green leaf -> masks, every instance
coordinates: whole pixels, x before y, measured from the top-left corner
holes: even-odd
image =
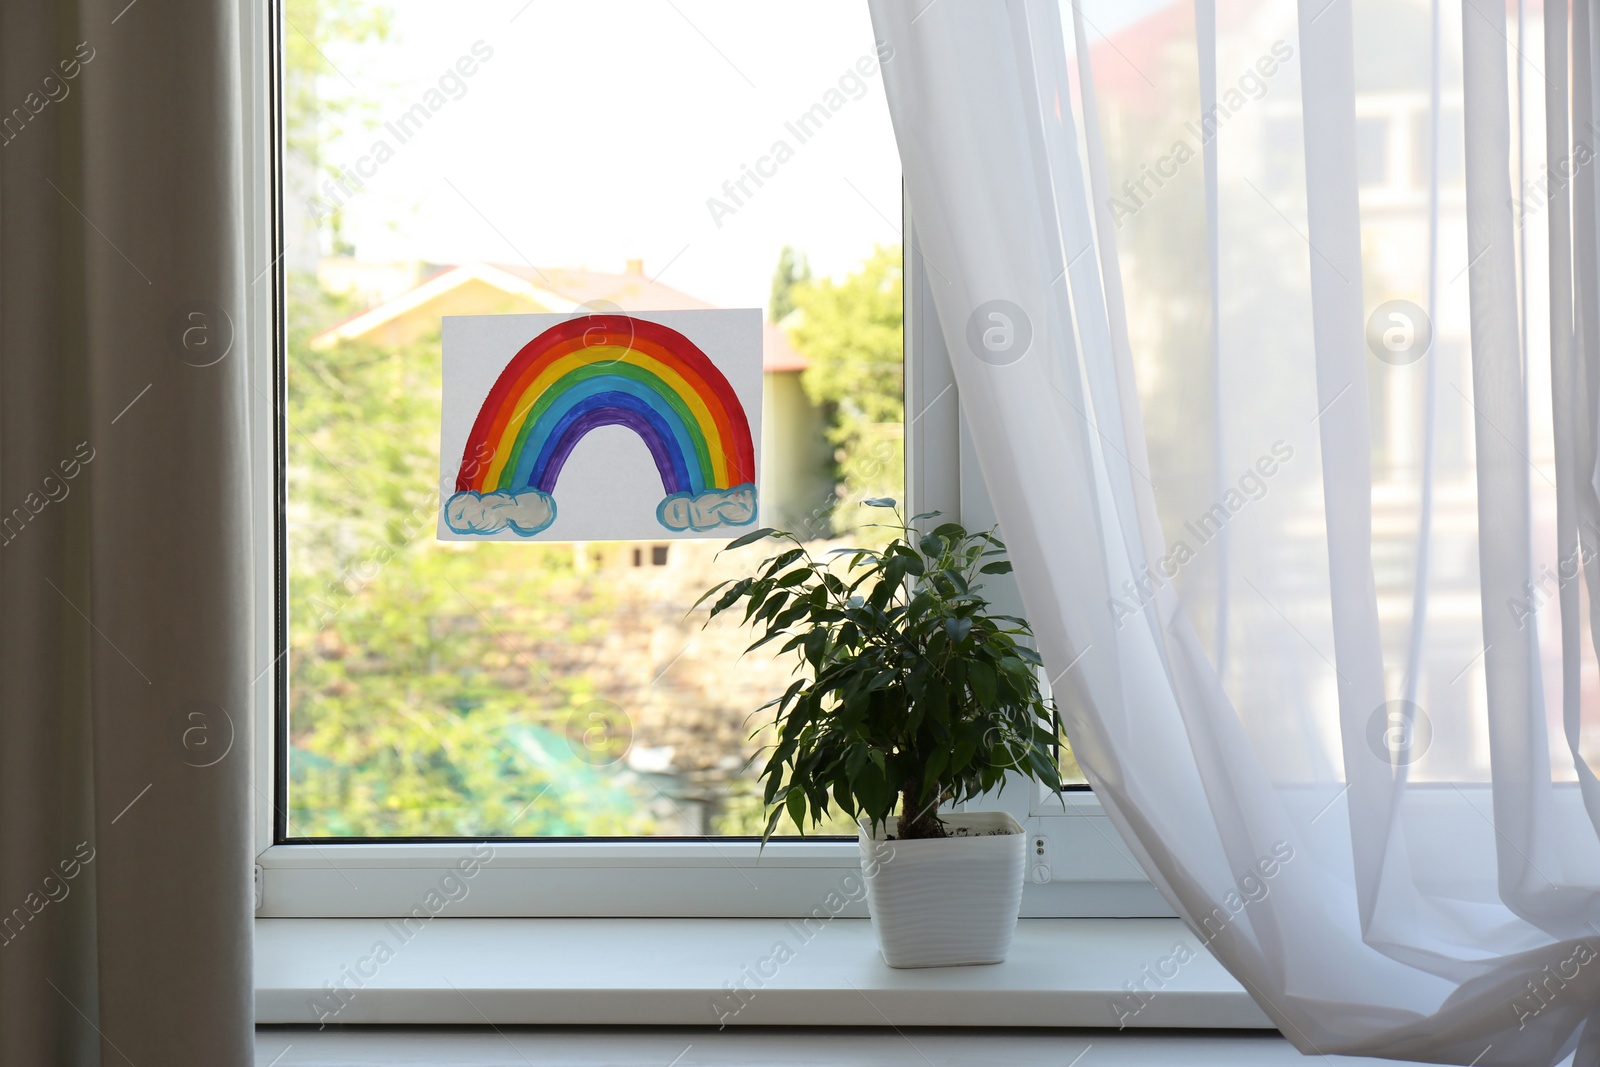
[[[808,613],[803,600],[791,605],[768,622],[768,630],[780,636],[787,635],[795,635],[794,624],[803,620]]]
[[[743,535],[730,542],[724,547],[723,551],[730,551],[772,536],[780,536],[781,532],[773,528],[762,528]]]
[[[695,601],[690,610],[691,612],[700,607],[700,605],[719,591],[732,584],[732,580],[724,580],[714,585],[704,593]]]
[[[994,708],[997,704],[997,683],[994,669],[986,662],[975,660],[968,666],[968,677],[974,696],[981,708]]]
[[[786,551],[766,562],[763,569],[763,576],[769,576],[781,570],[797,560],[805,556],[805,550],[801,548],[793,548]]]
[[[760,609],[756,611],[750,621],[761,623],[777,615],[789,601],[792,594],[786,591],[775,593],[761,605]]]
[[[925,795],[938,780],[948,764],[949,756],[948,750],[940,748],[934,751],[930,756],[923,774],[921,785],[922,790]]]
[[[780,711],[786,708],[793,700],[804,688],[806,684],[806,680],[802,678],[797,680],[791,684],[782,697],[778,699],[777,703]]]
[[[809,567],[799,567],[790,571],[777,580],[775,588],[787,588],[798,584],[811,577],[813,573]]]
[[[811,631],[802,638],[806,659],[814,669],[819,668],[827,646],[828,634],[825,629],[819,628]]]
[[[887,497],[876,497],[872,498],[868,498],[862,501],[865,506],[879,508],[892,508],[896,506],[896,502],[893,498]]]
[[[875,751],[871,753],[879,758],[864,765],[856,780],[856,792],[864,808],[876,819],[887,814],[892,805],[893,792],[888,785],[886,772],[881,765],[881,754]]]
[[[760,638],[753,642],[745,648],[742,654],[746,654],[766,645],[772,641],[780,637],[785,636],[786,631],[778,628],[774,628],[769,630]]]
[[[1052,784],[1058,775],[1054,759],[1049,754],[1034,746],[1030,746],[1027,750],[1027,769],[1031,777],[1046,784]]]
[[[777,807],[772,810],[762,835],[763,846],[769,840],[780,819],[784,813],[783,807]]]
[[[724,593],[710,611],[713,616],[730,607],[749,590],[753,580],[749,578],[742,578]]]
[[[1011,573],[1013,568],[1011,563],[1007,561],[995,561],[987,564],[980,568],[979,573],[984,574],[1002,574]]]
[[[949,766],[953,773],[959,774],[966,770],[967,766],[978,746],[978,738],[973,737],[970,732],[958,738],[954,751],[951,756]]]

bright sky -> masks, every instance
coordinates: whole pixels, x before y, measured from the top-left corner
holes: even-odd
[[[864,0],[508,0],[456,5],[435,0],[391,0],[396,33],[387,45],[337,49],[329,54],[341,72],[322,81],[323,93],[371,99],[376,128],[355,130],[326,150],[325,160],[374,172],[346,207],[345,234],[365,260],[494,261],[617,270],[635,256],[665,283],[723,306],[764,306],[778,252],[789,243],[808,253],[817,272],[840,275],[858,265],[876,244],[900,241],[899,165]],[[403,142],[388,128],[443,78],[447,102]],[[1092,21],[1106,33],[1159,5],[1160,0],[1101,0]],[[825,125],[802,141],[787,125],[818,103],[838,105]],[[478,44],[492,55],[458,83],[449,71]],[[770,173],[759,187],[748,177],[736,201],[723,188],[759,164]],[[716,219],[706,201],[714,196],[732,210]],[[764,163],[781,140],[793,156]],[[366,160],[381,139],[394,157]]]
[[[389,45],[334,53],[333,60],[386,121],[395,121],[480,41],[493,53],[418,133],[402,144],[387,128],[357,132],[326,154],[351,166],[381,137],[396,151],[348,206],[345,232],[363,259],[491,260],[619,271],[634,256],[667,284],[725,306],[764,306],[779,250],[790,242],[808,253],[819,271],[843,273],[868,256],[874,244],[899,241],[899,168],[865,5],[854,0],[772,3],[642,0],[545,0],[451,4],[430,0],[396,0],[396,39]],[[840,85],[845,78],[844,104],[804,143],[784,126]],[[757,187],[748,177],[738,205],[723,190],[781,141],[794,153]],[[337,76],[324,82],[325,93],[351,92],[350,85]],[[732,209],[717,222],[706,203],[713,196]],[[853,69],[865,56],[869,77]]]

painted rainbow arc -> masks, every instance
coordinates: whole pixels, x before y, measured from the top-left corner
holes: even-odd
[[[485,398],[464,449],[456,481],[457,494],[471,494],[474,501],[495,495],[553,494],[564,465],[583,436],[602,426],[624,426],[638,434],[649,450],[667,496],[656,514],[668,529],[706,529],[755,521],[755,451],[746,413],[726,377],[694,343],[677,331],[648,320],[621,315],[592,315],[567,320],[539,334],[514,355]],[[554,520],[554,500],[549,499],[547,518],[516,529],[519,534],[538,532]]]

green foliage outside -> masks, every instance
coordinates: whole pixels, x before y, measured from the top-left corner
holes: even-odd
[[[285,0],[283,7],[283,80],[284,138],[289,170],[302,169],[313,189],[320,184],[320,146],[347,133],[351,128],[375,125],[369,102],[357,97],[322,93],[318,80],[329,78],[343,79],[328,56],[328,49],[340,45],[389,41],[391,32],[390,12],[384,6],[355,0]],[[346,251],[340,232],[341,214],[335,211],[328,220],[335,248]]]
[[[551,633],[582,640],[592,618],[546,608],[554,589],[575,584],[570,552],[530,546],[436,544],[439,384],[438,336],[401,349],[349,344],[314,352],[309,337],[361,307],[322,292],[312,278],[290,275],[287,314],[290,755],[290,836],[629,834],[653,832],[649,791],[631,775],[574,757],[568,724],[595,694],[581,680],[552,683],[528,651]],[[325,94],[320,83],[339,76],[327,53],[338,45],[387,40],[391,22],[386,8],[353,0],[287,0],[284,10],[284,94],[286,150],[308,174],[317,175],[320,145],[371,119],[360,97]],[[340,248],[337,213],[327,221]],[[591,614],[605,610],[603,599],[591,597]]]
[[[283,7],[286,135],[288,146],[315,159],[319,139],[340,130],[340,125],[361,109],[358,100],[331,98],[319,93],[316,79],[323,76],[340,76],[325,51],[332,45],[388,41],[391,31],[391,18],[387,8],[358,0],[286,0]]]
[[[540,659],[540,648],[604,641],[617,606],[603,577],[577,574],[567,546],[436,542],[439,384],[438,334],[403,347],[348,343],[314,350],[308,340],[360,307],[320,290],[312,278],[291,276],[288,311],[288,477],[290,569],[291,836],[649,835],[660,831],[660,785],[615,763],[592,766],[572,742],[582,707],[606,695],[583,673],[557,672]],[[898,322],[849,325],[848,314],[899,312],[898,299],[863,303],[846,285],[819,285],[810,296],[839,336],[876,338],[876,345],[898,344]],[[715,833],[759,834],[765,811],[754,781],[736,778],[715,810]],[[846,383],[852,347],[814,348],[822,382]],[[833,438],[845,455],[871,437],[858,426]],[[836,811],[826,817],[822,832],[853,833],[849,818]],[[862,407],[882,417],[899,408],[898,396]],[[898,491],[899,450],[880,440],[880,455],[893,454],[893,488]],[[871,377],[880,388],[899,389],[897,374]],[[833,405],[846,419],[855,407]]]
[[[794,310],[793,291],[796,286],[812,279],[807,256],[790,246],[785,246],[780,253],[779,262],[774,272],[769,303],[769,321],[780,324]]]
[[[882,827],[899,807],[898,837],[943,837],[937,809],[996,789],[1013,770],[1058,791],[1062,785],[1054,749],[1062,727],[1058,710],[1041,695],[1038,657],[1025,619],[994,613],[980,591],[982,576],[1008,574],[1003,545],[991,532],[971,534],[954,522],[920,534],[896,514],[892,540],[882,549],[849,551],[844,564],[814,558],[799,538],[767,528],[730,542],[730,549],[770,538],[788,544],[751,576],[717,584],[701,600],[714,599],[711,617],[743,606],[743,619],[760,633],[751,650],[782,640],[782,651],[801,653],[800,678],[762,709],[772,708],[776,738],[762,770],[763,802],[771,808],[763,835],[769,837],[785,814],[801,832],[841,812]],[[873,506],[893,507],[893,500],[871,500]]]
[[[288,371],[288,472],[290,571],[291,835],[304,836],[647,834],[653,831],[652,790],[618,764],[595,766],[570,735],[584,726],[579,710],[599,695],[583,678],[552,678],[533,654],[540,642],[595,639],[608,606],[602,590],[575,576],[570,547],[497,543],[458,545],[435,541],[438,471],[439,362],[436,336],[399,350],[350,344],[314,351],[307,339],[347,309],[299,278],[291,293]]]
[[[904,347],[901,252],[898,246],[878,246],[861,268],[837,282],[827,278],[797,282],[787,292],[798,312],[788,330],[793,344],[811,362],[801,381],[811,401],[821,407],[828,420],[828,438],[834,449],[839,502],[836,514],[846,516],[858,510],[849,506],[871,497],[903,493]]]

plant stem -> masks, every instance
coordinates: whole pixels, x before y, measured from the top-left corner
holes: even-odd
[[[898,829],[898,837],[903,840],[942,838],[947,836],[944,827],[936,815],[942,790],[938,782],[933,783],[926,794],[922,794],[917,782],[914,778],[907,782],[901,792],[902,806]]]

